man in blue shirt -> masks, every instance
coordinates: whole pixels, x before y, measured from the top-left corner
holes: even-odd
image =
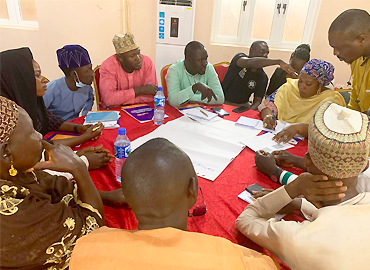
[[[47,91],[43,97],[46,108],[57,116],[65,120],[70,120],[79,117],[81,111],[82,115],[86,115],[88,111],[92,109],[94,98],[93,90],[91,86],[94,78],[94,73],[89,55],[86,49],[79,45],[67,45],[62,48],[57,50],[58,65],[66,76],[47,83]]]

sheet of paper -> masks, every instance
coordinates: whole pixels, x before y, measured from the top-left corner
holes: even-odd
[[[189,117],[194,117],[197,121],[197,117],[199,119],[207,120],[211,120],[216,117],[217,117],[217,114],[210,112],[200,107],[196,107],[188,109],[184,110],[181,110],[181,112],[185,115]]]
[[[205,131],[207,132],[206,136],[235,143],[240,143],[241,140],[251,138],[256,136],[261,132],[252,128],[242,127],[244,126],[235,125],[235,122],[227,120],[217,117],[210,121],[202,120],[194,121],[186,117],[182,117],[167,123],[167,125],[171,125],[175,123],[175,128],[179,127],[185,129],[190,127],[193,132],[203,135]]]
[[[242,143],[251,149],[256,152],[256,151],[263,150],[263,151],[271,153],[271,152],[281,150],[285,150],[294,147],[294,146],[288,143],[287,144],[283,143],[279,144],[272,140],[274,136],[274,134],[270,133],[266,133],[262,135],[251,138],[246,140],[242,140],[241,143]]]
[[[222,130],[218,130],[189,119],[186,117],[182,117],[169,122],[157,128],[157,129],[150,133],[133,141],[131,145],[132,150],[133,150],[152,138],[162,137],[167,139],[182,149],[190,158],[194,166],[197,175],[213,181],[218,177],[227,166],[243,149],[245,145],[228,138],[228,136],[216,136],[212,133],[220,134]],[[233,135],[232,133],[228,133],[228,135]]]
[[[245,191],[244,191],[238,195],[238,199],[239,198],[251,204],[253,204],[255,200],[249,192]]]
[[[263,122],[260,120],[242,116],[237,120],[236,124],[245,126],[255,128],[259,122]]]
[[[274,130],[269,129],[264,127],[263,125],[263,121],[258,122],[258,123],[255,128],[261,130],[267,131],[272,133],[275,134],[279,133],[281,131],[286,127],[291,125],[283,121],[277,120],[277,125]]]
[[[254,128],[254,129],[266,131],[276,134],[283,130],[283,129],[291,124],[288,123],[283,121],[277,120],[277,125],[274,130],[268,129],[264,127],[263,122],[262,120],[255,119],[241,116],[236,123],[236,125],[240,125]]]

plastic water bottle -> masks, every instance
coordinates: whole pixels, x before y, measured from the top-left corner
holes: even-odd
[[[119,128],[118,131],[118,135],[115,142],[114,141],[115,161],[115,173],[117,181],[121,182],[121,172],[122,166],[131,151],[131,143],[129,139],[126,134],[126,129],[124,128]]]
[[[162,87],[158,87],[157,92],[154,98],[154,113],[153,120],[155,125],[159,125],[163,124],[164,117],[165,113],[164,111],[165,103],[165,96],[164,96]]]

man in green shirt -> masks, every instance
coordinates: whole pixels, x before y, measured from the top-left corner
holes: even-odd
[[[202,44],[196,41],[192,41],[185,46],[185,60],[179,60],[171,65],[166,76],[166,80],[168,89],[168,100],[171,106],[177,107],[188,102],[194,102],[212,104],[223,104],[224,100],[224,94],[216,72],[212,64],[207,62],[208,55],[206,50]]]

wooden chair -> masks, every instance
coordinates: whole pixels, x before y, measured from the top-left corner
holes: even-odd
[[[97,65],[94,69],[94,71],[95,75],[93,83],[94,85],[94,89],[95,97],[98,111],[103,109],[102,103],[100,99],[99,85],[100,79],[100,75],[99,68],[100,70],[100,65]]]
[[[165,78],[165,77],[167,73],[169,68],[172,64],[171,64],[164,66],[161,70],[161,82],[163,90],[164,96],[165,94],[166,100],[168,97],[168,93],[167,84]]]

